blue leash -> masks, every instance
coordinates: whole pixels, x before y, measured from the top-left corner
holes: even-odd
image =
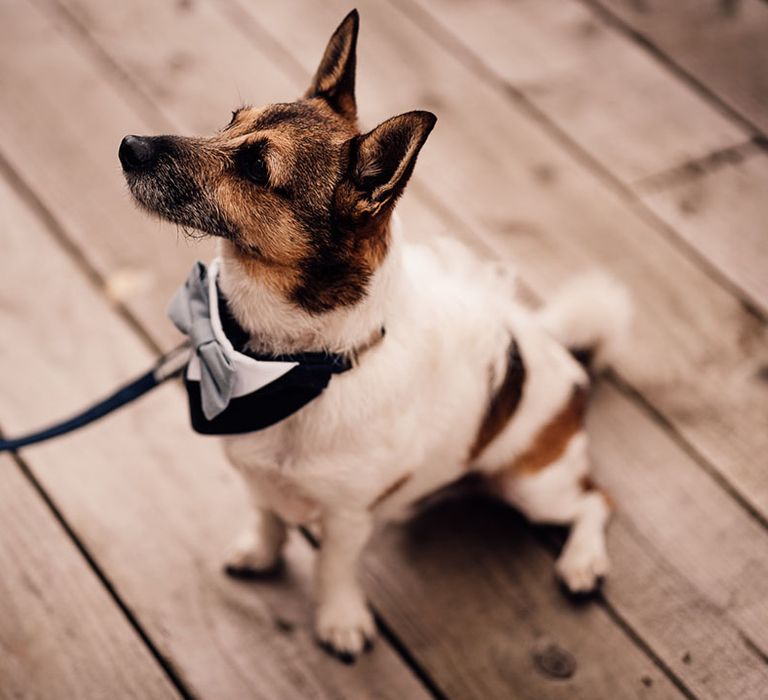
[[[0,441],[0,452],[10,451],[47,440],[73,431],[101,418],[123,406],[135,400],[166,381],[181,374],[186,364],[189,354],[189,343],[184,343],[161,357],[150,370],[118,389],[109,396],[72,417],[41,430],[18,438]]]

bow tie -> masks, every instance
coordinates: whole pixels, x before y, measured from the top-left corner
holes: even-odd
[[[202,409],[206,419],[211,420],[224,411],[231,400],[236,380],[236,369],[227,349],[216,339],[211,320],[209,298],[209,282],[207,268],[198,261],[193,267],[186,281],[173,298],[168,309],[168,315],[175,326],[191,340],[192,350],[200,361],[200,385]]]
[[[378,344],[384,337],[383,326],[368,341],[345,354],[313,351],[290,354],[265,354],[248,350],[250,334],[238,324],[216,286],[220,262],[217,258],[209,268],[199,262],[195,264],[186,281],[173,298],[168,310],[169,317],[179,330],[190,338],[193,351],[183,379],[188,395],[192,426],[198,432],[206,434],[237,434],[256,431],[271,426],[296,412],[323,392],[334,375],[348,372],[356,363],[360,355]]]

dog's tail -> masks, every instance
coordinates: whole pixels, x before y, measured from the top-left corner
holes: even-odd
[[[591,373],[600,370],[617,358],[627,338],[632,314],[632,305],[630,296],[625,287],[608,275],[597,272],[581,276],[566,284],[537,314],[539,322],[552,336],[568,349],[581,364]]]

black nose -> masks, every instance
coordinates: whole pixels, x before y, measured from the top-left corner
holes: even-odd
[[[129,135],[124,138],[121,143],[119,149],[119,158],[124,170],[129,171],[145,170],[149,168],[153,165],[156,158],[156,150],[152,138]]]

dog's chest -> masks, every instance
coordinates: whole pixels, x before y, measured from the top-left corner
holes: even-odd
[[[321,468],[307,435],[287,421],[272,429],[251,435],[233,436],[224,439],[225,451],[230,461],[243,475],[257,498],[287,522],[295,524],[307,524],[316,520],[319,514],[321,503],[327,506],[328,494],[333,494],[339,479],[331,461]]]

